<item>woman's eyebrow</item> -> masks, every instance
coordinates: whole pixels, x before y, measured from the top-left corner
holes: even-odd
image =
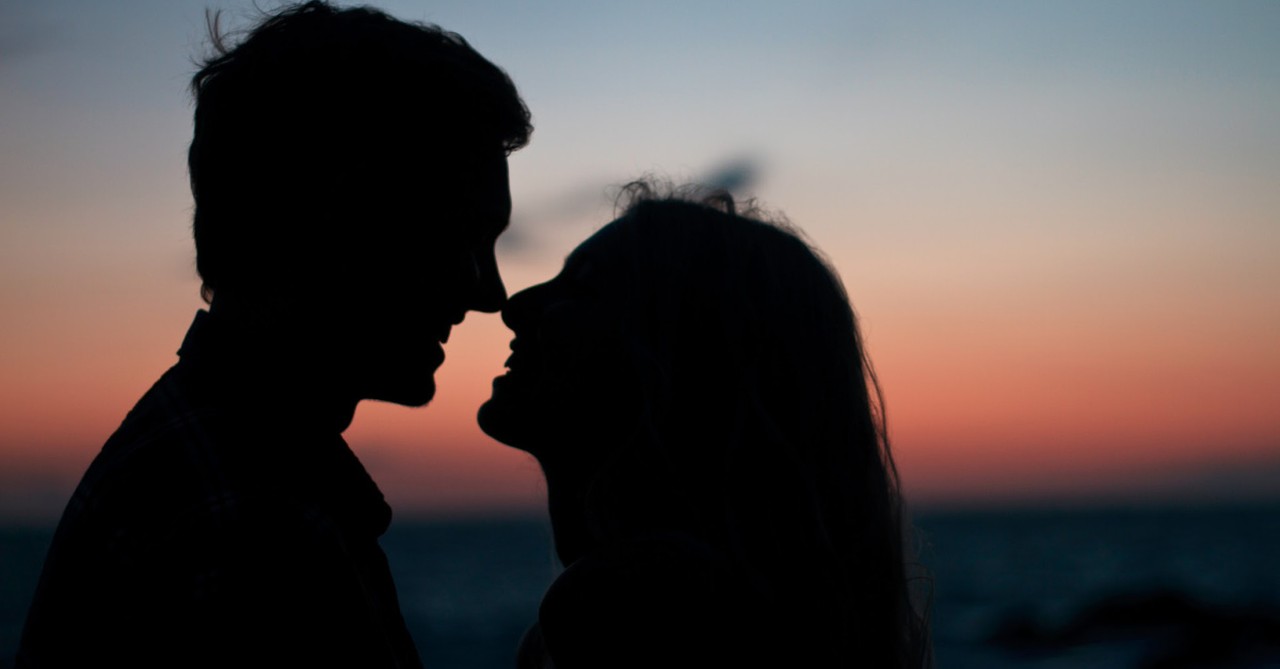
[[[565,257],[562,268],[562,271],[566,271],[577,268],[584,263],[581,256],[580,249],[576,248]]]

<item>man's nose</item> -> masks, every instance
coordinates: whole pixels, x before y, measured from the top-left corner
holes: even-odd
[[[491,313],[500,311],[508,298],[497,265],[495,256],[491,253],[479,254],[476,260],[476,284],[472,302],[469,308],[476,311]]]

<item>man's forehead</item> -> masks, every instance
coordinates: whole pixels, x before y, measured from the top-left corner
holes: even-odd
[[[388,180],[393,199],[408,206],[408,210],[418,212],[413,217],[423,224],[411,226],[412,234],[432,236],[441,234],[474,237],[496,236],[507,228],[512,206],[509,186],[506,153],[498,150],[453,150],[421,146],[413,150],[408,146],[401,146],[400,151],[415,154],[410,164],[402,163],[385,166],[391,169]]]
[[[440,166],[445,170],[457,174],[486,175],[492,177],[506,177],[507,167],[507,153],[499,148],[491,147],[482,144],[468,145],[446,145],[442,146],[437,143],[428,143],[419,147],[415,152],[420,154],[420,158]]]
[[[512,202],[505,170],[482,173],[473,173],[470,179],[463,176],[438,193],[443,208],[466,217],[475,217],[487,220],[500,219],[504,228],[511,212]]]
[[[442,186],[451,190],[453,195],[461,199],[491,199],[498,197],[509,201],[509,178],[506,157],[502,154],[495,156],[478,156],[446,161],[437,173]]]

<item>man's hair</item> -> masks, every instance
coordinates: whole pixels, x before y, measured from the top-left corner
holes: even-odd
[[[526,144],[532,131],[530,114],[509,76],[474,50],[462,37],[433,25],[403,22],[370,7],[340,8],[315,0],[271,14],[229,48],[214,16],[209,25],[214,53],[202,62],[190,85],[195,99],[195,128],[187,159],[195,205],[193,228],[205,300],[221,287],[235,285],[252,289],[286,274],[306,272],[308,252],[340,248],[344,238],[368,224],[385,224],[367,209],[386,194],[410,192],[425,201],[448,194],[455,185],[448,182],[470,162],[501,158]]]

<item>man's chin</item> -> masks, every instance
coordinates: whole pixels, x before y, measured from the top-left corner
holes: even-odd
[[[369,399],[387,402],[408,407],[422,407],[428,404],[434,397],[436,390],[434,379],[392,388],[385,388],[370,394]]]

